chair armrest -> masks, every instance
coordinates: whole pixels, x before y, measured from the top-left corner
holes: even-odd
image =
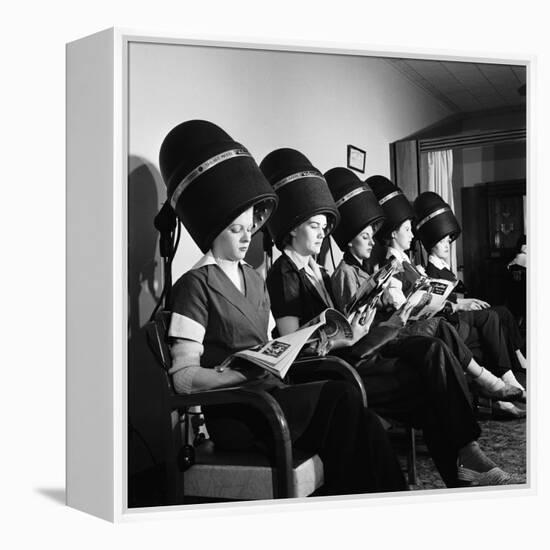
[[[245,387],[236,386],[232,387],[191,393],[189,394],[173,394],[170,400],[172,409],[203,405],[201,406],[231,404],[245,404],[255,408],[265,416],[269,423],[274,435],[278,441],[290,441],[290,433],[286,419],[280,406],[276,400],[267,392],[263,390],[250,390]]]
[[[172,394],[170,404],[173,410],[190,406],[203,405],[245,404],[254,408],[264,415],[271,429],[274,441],[276,476],[274,486],[275,498],[285,498],[295,496],[295,492],[292,465],[292,450],[290,432],[285,416],[280,406],[273,396],[264,390],[251,390],[244,387],[232,387],[187,394]]]
[[[341,379],[351,382],[360,392],[364,406],[367,407],[367,397],[365,388],[361,378],[355,369],[348,362],[341,358],[329,355],[322,357],[306,357],[297,359],[293,364],[290,374],[290,378],[294,380],[303,382],[315,380],[332,379]]]

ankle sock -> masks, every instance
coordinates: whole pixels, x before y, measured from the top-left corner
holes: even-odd
[[[477,375],[473,374],[473,381],[479,385],[491,391],[496,391],[504,387],[505,383],[502,379],[500,379],[483,367],[479,367],[481,368],[481,372]]]
[[[498,411],[511,411],[517,409],[517,408],[514,404],[510,402],[498,401],[494,401],[493,404],[493,409],[494,409]]]
[[[527,361],[526,359],[520,350],[519,349],[515,351],[516,356],[521,367],[521,368],[526,369],[527,367]]]

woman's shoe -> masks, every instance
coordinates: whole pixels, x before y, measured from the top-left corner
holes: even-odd
[[[503,387],[497,390],[489,389],[481,385],[477,385],[478,392],[481,396],[499,401],[516,401],[525,403],[526,399],[526,392],[520,388],[511,385],[505,382]]]
[[[525,482],[518,477],[518,476],[510,474],[497,467],[492,468],[486,472],[479,472],[466,468],[462,466],[458,466],[458,472],[457,476],[459,481],[468,482],[473,486],[484,486],[507,485],[521,484]]]
[[[521,419],[526,417],[526,411],[510,403],[506,402],[506,406],[499,405],[499,402],[494,402],[492,405],[492,418],[496,420],[514,420]]]

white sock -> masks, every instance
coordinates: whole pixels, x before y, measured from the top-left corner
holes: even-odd
[[[519,350],[515,350],[516,356],[521,367],[521,368],[526,369],[527,367],[527,361],[526,359],[520,350],[518,349]]]
[[[510,402],[497,401],[493,402],[493,408],[499,410],[503,411],[507,410],[508,411],[517,409],[516,408],[516,406],[512,403]]]
[[[519,388],[524,391],[525,391],[525,389],[519,382],[516,378],[514,374],[511,370],[508,370],[503,376],[502,374],[501,380],[511,385]]]
[[[482,371],[477,374],[474,373],[478,370],[476,369],[471,373],[473,377],[473,381],[491,391],[496,391],[504,387],[505,384],[503,380],[500,379],[494,375],[489,371],[483,367],[479,367]],[[470,370],[470,368],[467,369]]]

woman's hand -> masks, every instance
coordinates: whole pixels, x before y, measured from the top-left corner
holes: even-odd
[[[355,313],[348,318],[353,334],[353,343],[354,343],[361,339],[364,335],[368,333],[376,314],[377,309],[375,305],[369,305],[371,306],[361,308]]]
[[[456,311],[477,311],[491,307],[490,304],[482,300],[474,298],[469,298],[467,299],[458,299],[456,307]]]
[[[334,338],[322,343],[320,347],[323,351],[323,356],[331,351],[329,350],[352,346],[368,333],[376,314],[376,305],[367,307],[365,305],[347,318],[351,328],[353,336],[352,340],[345,338],[334,339]]]
[[[405,326],[412,312],[416,307],[424,305],[430,298],[429,293],[419,292],[415,292],[409,298],[389,319],[381,324],[388,326],[399,328]]]

